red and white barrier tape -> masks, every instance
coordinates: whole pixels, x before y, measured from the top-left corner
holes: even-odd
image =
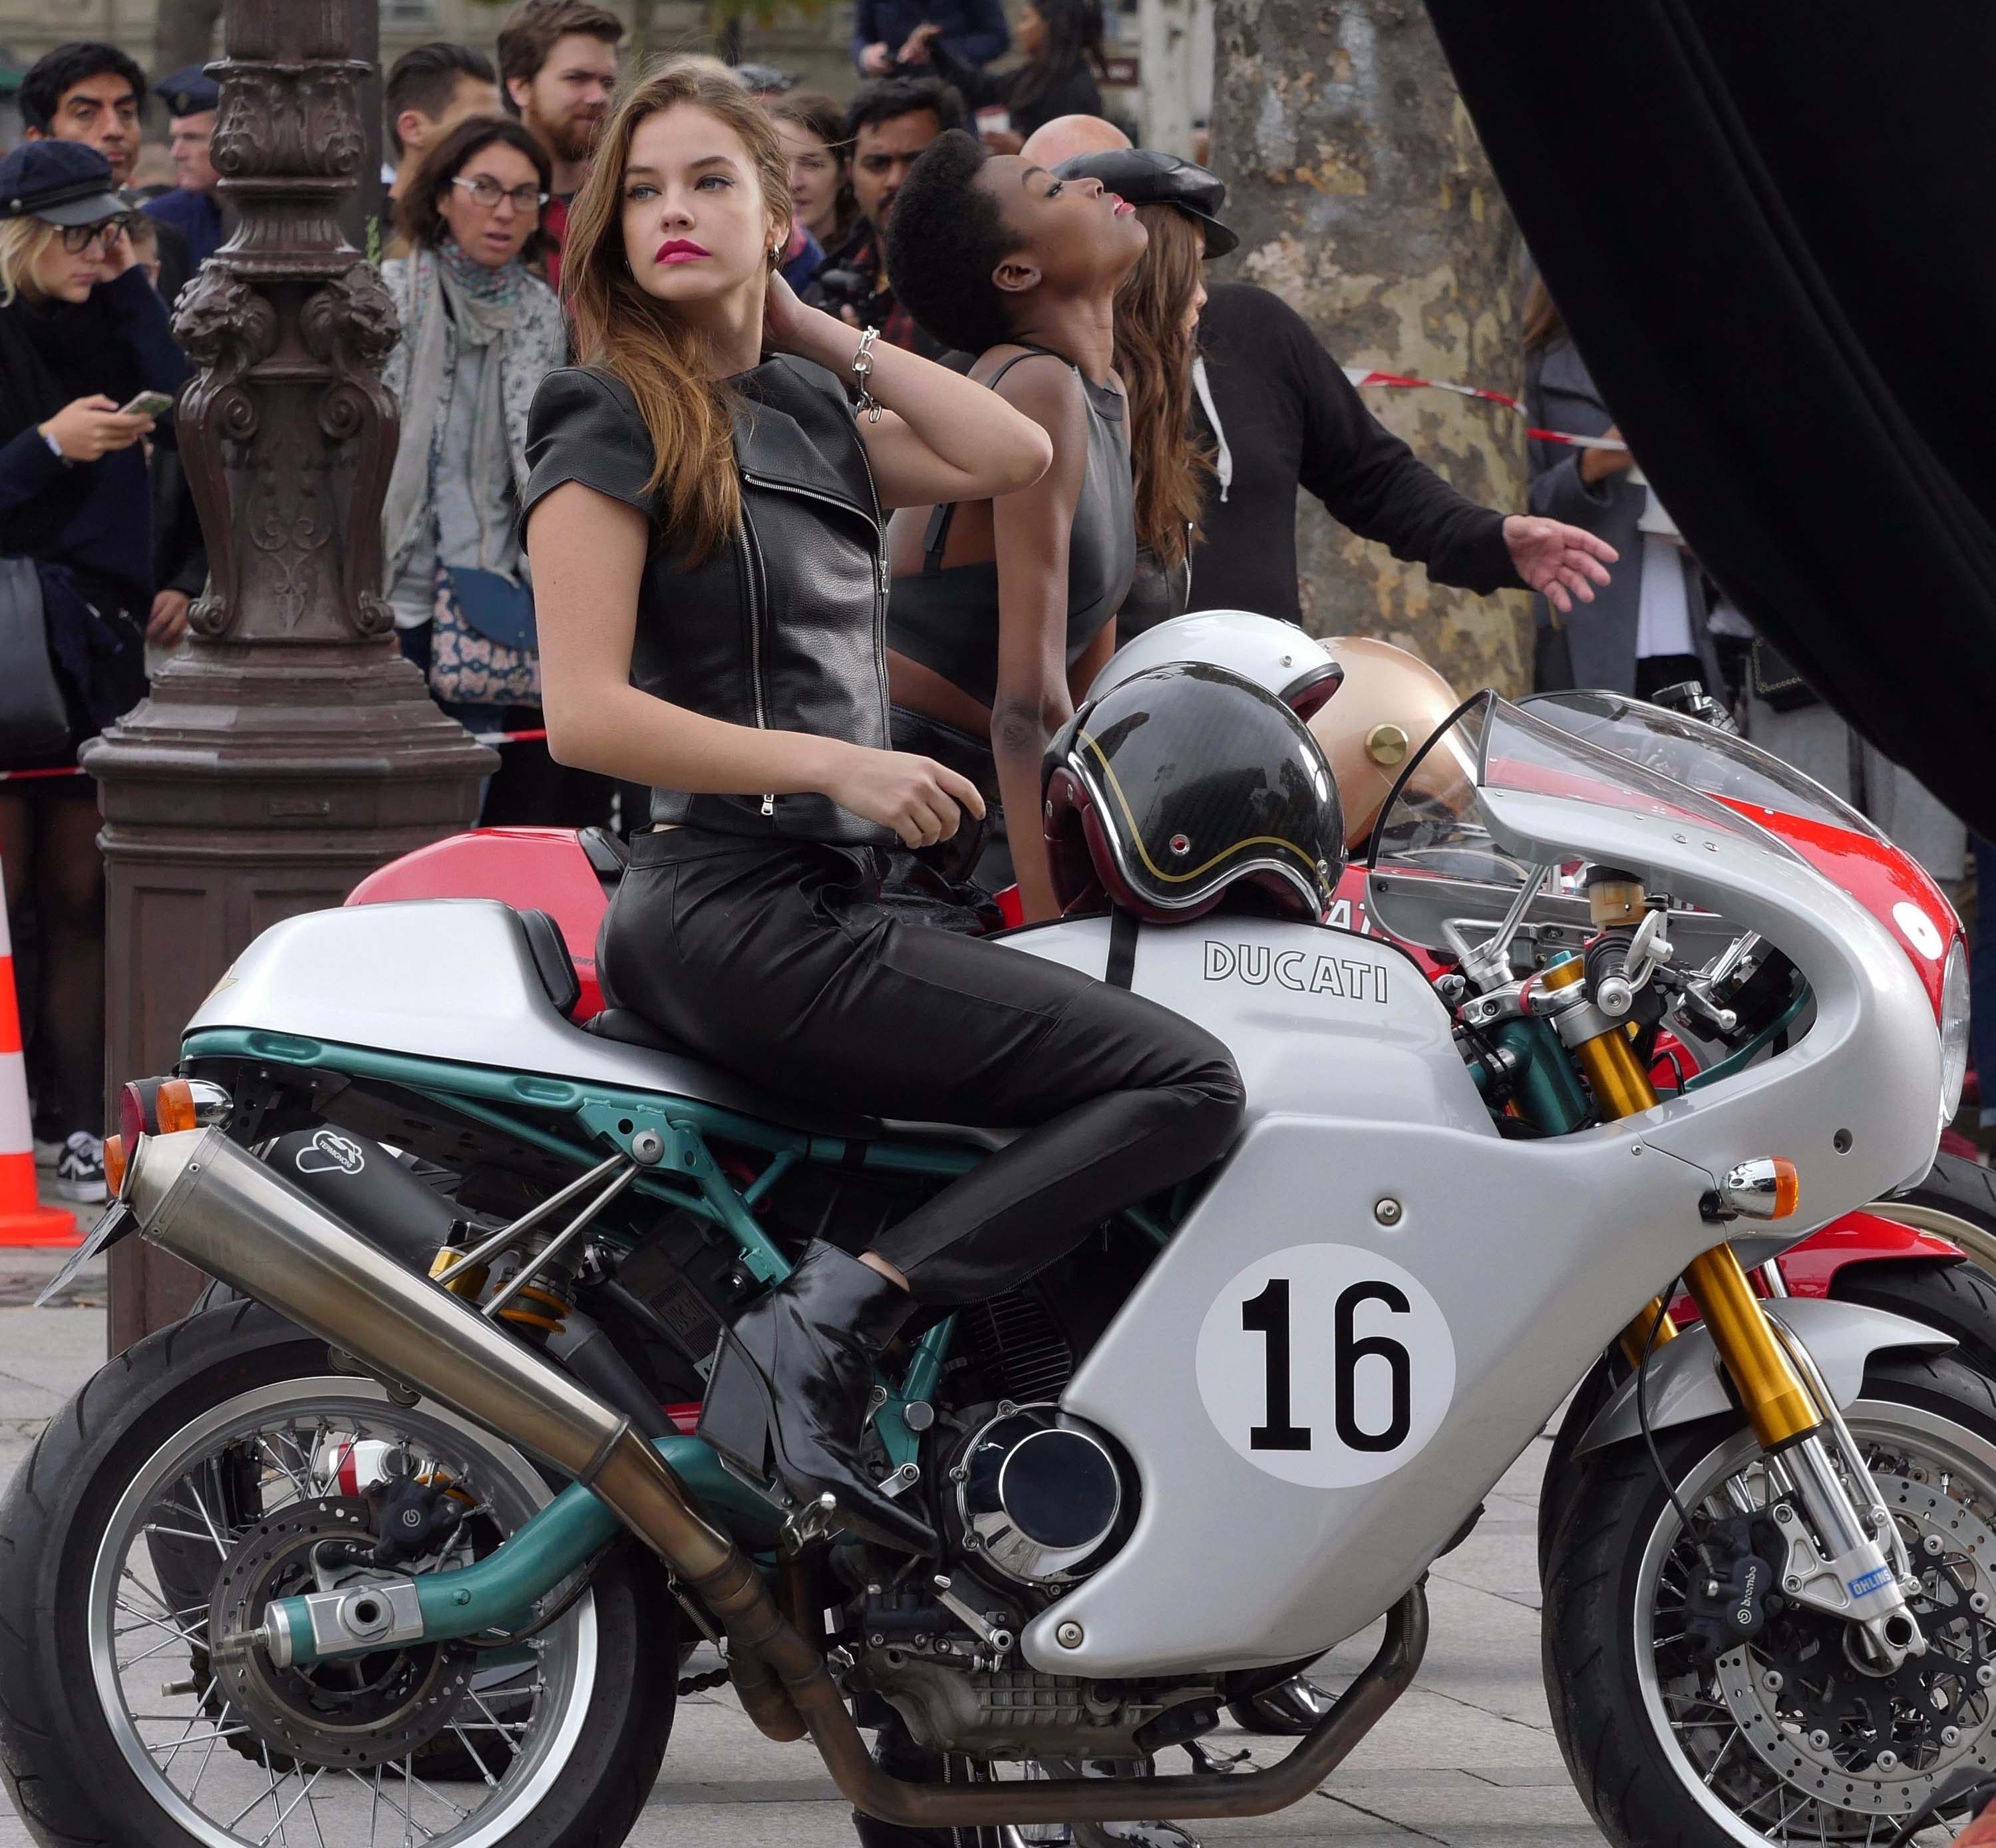
[[[1429,388],[1495,403],[1523,415],[1526,408],[1513,396],[1484,388],[1357,367],[1343,368],[1347,379],[1356,387]],[[1537,439],[1583,448],[1623,449],[1627,446],[1619,441],[1604,437],[1592,437],[1536,427],[1527,427],[1527,435]]]
[[[55,767],[10,770],[0,769],[0,782],[66,777],[87,774],[80,766],[71,765]],[[524,742],[544,741],[547,735],[545,728],[508,731],[483,731],[472,735],[477,742],[490,745],[500,745]]]

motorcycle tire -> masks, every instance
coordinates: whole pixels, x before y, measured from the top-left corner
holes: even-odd
[[[194,1848],[201,1840],[253,1843],[274,1827],[270,1815],[250,1816],[241,1836],[186,1805],[202,1835],[181,1824],[169,1805],[173,1777],[155,1774],[138,1726],[102,1688],[93,1610],[112,1528],[128,1492],[182,1434],[226,1409],[329,1374],[326,1347],[261,1305],[241,1302],[212,1309],[151,1334],[103,1368],[47,1425],[0,1506],[0,1766],[15,1805],[39,1840],[96,1848]],[[507,1797],[504,1769],[484,1786],[453,1785],[450,1806],[470,1820],[435,1832],[435,1839],[476,1848],[502,1839],[511,1848],[583,1848],[623,1839],[652,1789],[673,1727],[676,1694],[678,1612],[662,1574],[641,1548],[619,1546],[603,1554],[588,1585],[587,1652],[565,1693],[554,1759]],[[349,1797],[336,1771],[322,1800],[360,1802]],[[112,1617],[112,1686],[116,1681],[117,1617]],[[371,1382],[353,1382],[356,1393],[379,1393]],[[422,1782],[443,1774],[425,1761]]]
[[[1832,1281],[1832,1299],[1884,1309],[1935,1328],[1957,1342],[1953,1357],[1989,1379],[1996,1380],[1996,1281],[1974,1265],[1915,1259],[1847,1265]],[[1617,1352],[1603,1357],[1577,1389],[1554,1439],[1541,1485],[1537,1515],[1538,1549],[1542,1585],[1547,1577],[1558,1529],[1574,1502],[1574,1451],[1616,1386],[1627,1375],[1627,1366]]]
[[[1964,1158],[1943,1154],[1937,1155],[1929,1172],[1916,1185],[1877,1203],[1872,1210],[1888,1217],[1900,1217],[1961,1243],[1972,1261],[1984,1271],[1996,1272],[1996,1171]]]
[[[1695,1569],[1664,1486],[1642,1443],[1627,1443],[1583,1460],[1573,1511],[1556,1539],[1541,1631],[1547,1692],[1562,1754],[1594,1820],[1616,1848],[1765,1848],[1777,1817],[1801,1839],[1887,1838],[1960,1764],[1971,1766],[1991,1755],[1996,1713],[1967,1726],[1968,1705],[1936,1712],[1919,1737],[1891,1734],[1901,1756],[1884,1764],[1839,1705],[1861,1715],[1876,1685],[1855,1672],[1824,1674],[1840,1662],[1841,1623],[1777,1599],[1753,1641],[1703,1664],[1687,1654],[1679,1586]],[[1904,1702],[1924,1702],[1925,1678],[1953,1674],[1956,1628],[1977,1628],[1967,1599],[1990,1572],[1974,1554],[1996,1524],[1996,1385],[1949,1357],[1889,1354],[1874,1358],[1858,1399],[1844,1411],[1855,1440],[1882,1478],[1929,1588],[1913,1605],[1933,1647],[1902,1671],[1922,1682]],[[1662,1466],[1691,1505],[1722,1506],[1725,1486],[1751,1482],[1762,1456],[1740,1417],[1730,1413],[1657,1433]],[[1799,1720],[1786,1710],[1812,1701],[1824,1713]]]

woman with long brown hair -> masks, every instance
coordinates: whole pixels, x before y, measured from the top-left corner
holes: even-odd
[[[1134,204],[1151,236],[1145,254],[1117,293],[1115,364],[1128,394],[1138,556],[1136,575],[1117,621],[1118,644],[1185,611],[1190,589],[1192,548],[1212,470],[1208,453],[1193,434],[1192,411],[1199,315],[1207,299],[1203,264],[1235,249],[1238,237],[1213,215],[1225,203],[1225,184],[1206,169],[1168,153],[1127,148],[1078,155],[1061,162],[1054,171],[1065,177],[1094,178]]]
[[[883,1234],[862,1257],[815,1241],[785,1281],[739,1316],[712,1372],[701,1434],[736,1467],[808,1502],[830,1493],[846,1530],[914,1553],[937,1545],[920,1511],[885,1496],[859,1458],[876,1361],[919,1307],[974,1303],[1015,1285],[1075,1247],[1103,1217],[1210,1165],[1238,1130],[1239,1076],[1217,1040],[1140,997],[1037,958],[896,918],[878,897],[890,852],[945,840],[982,806],[976,786],[938,762],[890,748],[882,649],[883,508],[990,499],[1030,488],[1049,464],[1047,436],[998,394],[800,302],[775,271],[792,217],[783,150],[765,112],[723,72],[677,60],[635,88],[612,115],[570,219],[564,268],[582,365],[551,373],[530,415],[528,539],[539,597],[545,707],[551,748],[561,760],[652,786],[653,828],[639,835],[603,929],[599,972],[616,1001],[704,1057],[772,1087],[879,1115],[1031,1128]]]

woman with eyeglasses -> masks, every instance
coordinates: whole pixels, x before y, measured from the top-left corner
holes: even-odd
[[[169,404],[190,370],[172,339],[166,311],[126,236],[126,210],[104,157],[88,146],[52,139],[29,141],[0,160],[0,770],[57,769],[74,763],[77,747],[136,704],[146,692],[144,632],[154,597],[148,475],[142,439],[155,430],[154,417],[131,406],[148,391]],[[36,1151],[63,1197],[87,1203],[105,1198],[99,1127],[103,1103],[104,898],[95,783],[85,775],[60,775],[0,781],[0,855],[15,940],[34,948],[22,962]]]
[[[401,404],[400,441],[384,508],[386,590],[404,652],[423,669],[439,704],[474,732],[504,728],[510,711],[537,727],[540,684],[530,587],[517,527],[528,406],[541,379],[566,360],[563,318],[555,294],[529,267],[543,240],[542,215],[552,184],[549,156],[532,132],[512,119],[480,116],[459,124],[428,157],[401,197],[397,216],[408,254],[386,261],[382,270],[399,315],[402,337],[384,366],[384,379]],[[531,803],[515,746],[487,806]],[[558,820],[546,812],[511,819]]]

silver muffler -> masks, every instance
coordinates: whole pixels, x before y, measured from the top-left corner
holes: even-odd
[[[674,1472],[632,1424],[450,1292],[399,1265],[215,1127],[143,1137],[133,1153],[122,1195],[146,1240],[217,1277],[350,1354],[384,1379],[406,1383],[591,1488],[711,1609],[729,1632],[737,1686],[756,1722],[773,1737],[801,1737],[804,1723],[759,1657],[781,1619],[756,1572],[730,1537],[702,1516]]]

